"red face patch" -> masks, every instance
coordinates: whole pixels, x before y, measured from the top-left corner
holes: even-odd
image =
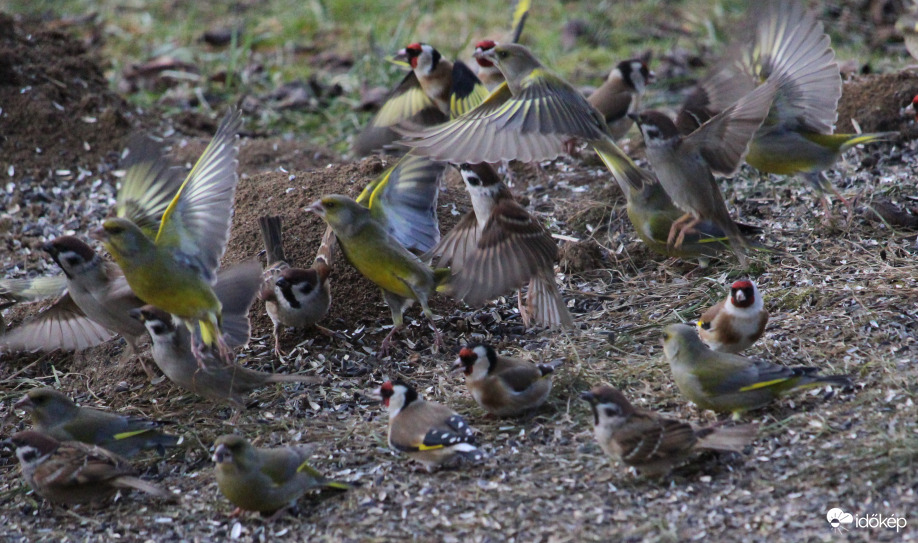
[[[394,387],[391,381],[386,381],[380,388],[380,395],[382,396],[384,405],[388,407],[390,402],[390,398],[394,395]]]

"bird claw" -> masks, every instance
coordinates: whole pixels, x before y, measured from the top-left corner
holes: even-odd
[[[393,328],[386,336],[382,341],[377,351],[377,355],[379,358],[383,358],[387,356],[391,347],[393,342],[392,339],[399,328],[398,326],[394,326]]]

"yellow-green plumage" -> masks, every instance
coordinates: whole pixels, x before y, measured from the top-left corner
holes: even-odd
[[[218,346],[225,356],[229,354],[221,335],[221,305],[212,288],[228,238],[236,182],[236,135],[241,124],[239,111],[231,110],[220,123],[216,134],[183,182],[150,142],[132,146],[127,171],[117,199],[116,218],[107,219],[96,233],[121,268],[130,287],[138,298],[184,320],[190,329],[197,320],[204,344]]]
[[[219,489],[229,501],[243,510],[263,512],[274,512],[290,505],[310,490],[322,488],[349,489],[351,485],[327,479],[307,463],[308,450],[302,447],[256,448],[239,435],[223,435],[216,441],[214,456],[216,467],[215,473]]]

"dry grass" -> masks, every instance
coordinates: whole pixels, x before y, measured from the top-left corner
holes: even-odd
[[[813,200],[798,184],[779,187],[746,178],[734,184],[739,215],[760,217],[760,224],[781,224],[767,238],[790,254],[756,256],[753,268],[772,316],[765,338],[748,353],[781,363],[814,365],[829,373],[851,373],[858,385],[853,392],[816,390],[798,394],[748,417],[762,425],[759,438],[747,456],[702,455],[664,481],[642,480],[606,459],[593,441],[588,411],[576,396],[594,383],[608,380],[626,391],[636,404],[696,422],[715,420],[685,402],[674,388],[659,345],[659,327],[674,321],[690,321],[722,296],[726,283],[743,274],[726,261],[702,270],[689,263],[662,260],[648,253],[621,221],[620,201],[606,206],[608,222],[594,225],[592,233],[566,229],[581,206],[589,206],[606,180],[594,170],[561,163],[546,170],[554,185],[543,192],[523,190],[542,178],[520,178],[516,190],[530,195],[532,208],[549,210],[560,233],[596,241],[606,256],[604,268],[562,278],[583,329],[577,336],[522,330],[512,303],[443,316],[442,325],[456,346],[467,338],[487,338],[509,353],[543,360],[565,358],[549,403],[530,418],[489,420],[446,369],[454,355],[406,352],[382,362],[370,354],[382,331],[368,330],[331,342],[306,337],[284,369],[268,358],[270,336],[259,336],[249,351],[250,365],[287,371],[309,369],[330,376],[327,387],[286,386],[261,390],[235,429],[227,425],[230,410],[212,407],[167,384],[147,384],[138,368],[102,370],[97,366],[113,352],[101,347],[74,360],[56,354],[4,381],[3,410],[23,391],[39,384],[56,384],[85,403],[176,422],[175,431],[185,436],[183,449],[141,461],[145,475],[184,495],[182,507],[166,506],[129,495],[105,511],[54,512],[20,487],[13,458],[2,459],[4,518],[10,540],[222,538],[238,533],[242,541],[275,538],[358,541],[414,537],[424,540],[519,541],[738,539],[830,539],[825,513],[833,505],[857,513],[906,514],[914,509],[918,410],[915,406],[918,312],[918,279],[914,234],[898,233],[858,217],[835,228],[821,226],[811,211]],[[360,483],[359,489],[323,500],[302,499],[297,512],[270,524],[253,517],[240,521],[224,518],[232,507],[218,494],[211,473],[209,446],[218,435],[234,430],[265,445],[304,442],[316,443],[314,465],[332,477]],[[398,376],[414,381],[426,397],[442,402],[469,417],[490,457],[483,465],[427,475],[385,447],[385,414],[360,393],[383,379]],[[888,178],[904,175],[914,161],[914,145],[906,147],[903,164],[880,164],[883,175],[850,172],[851,184],[867,194],[860,206],[883,193]],[[871,540],[893,538],[885,532],[860,530],[850,535]],[[429,332],[421,321],[407,333],[408,340],[426,339]],[[590,184],[589,194],[570,189]]]

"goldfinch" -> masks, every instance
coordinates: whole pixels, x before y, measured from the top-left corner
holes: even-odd
[[[424,465],[428,472],[458,457],[474,461],[481,460],[484,456],[475,444],[474,431],[462,417],[452,410],[438,403],[421,399],[412,386],[400,380],[386,382],[375,391],[375,395],[379,396],[388,410],[389,417],[388,432],[388,443],[391,448],[405,454]]]
[[[396,128],[407,137],[401,142],[413,148],[416,153],[458,163],[498,162],[513,159],[528,162],[553,158],[560,154],[564,143],[574,137],[590,143],[613,174],[625,182],[639,187],[644,175],[614,143],[603,116],[571,85],[544,67],[525,46],[514,44],[499,44],[494,47],[476,54],[476,58],[488,60],[499,68],[506,80],[477,107],[445,124],[426,129],[403,127]]]
[[[421,126],[434,126],[475,107],[487,97],[488,91],[467,65],[460,61],[452,62],[446,59],[431,44],[413,43],[398,52],[395,57],[396,62],[406,62],[412,69],[392,92],[368,126],[355,142],[354,148],[357,154],[364,155],[393,143],[398,137],[397,133],[391,131],[390,127],[405,122]]]
[[[769,312],[765,308],[757,286],[750,280],[740,280],[733,283],[728,296],[704,312],[697,323],[697,331],[703,342],[712,350],[729,353],[739,353],[751,346],[762,336],[769,318]]]
[[[491,415],[502,417],[518,416],[536,409],[546,402],[552,387],[551,375],[559,364],[535,364],[522,360],[498,355],[491,345],[482,344],[463,346],[453,366],[453,371],[461,371],[465,376],[466,385],[476,402]]]

